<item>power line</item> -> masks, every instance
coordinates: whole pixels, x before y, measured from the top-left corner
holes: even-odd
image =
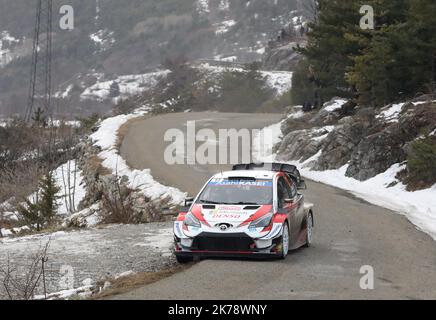
[[[25,116],[25,121],[30,122],[34,114],[38,112],[38,117],[45,117],[51,113],[51,91],[52,81],[51,76],[52,54],[52,0],[37,0],[36,11],[36,17],[33,42],[33,48],[28,101]]]

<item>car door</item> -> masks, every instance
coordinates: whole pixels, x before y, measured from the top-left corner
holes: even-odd
[[[295,237],[295,241],[299,240],[298,239],[305,216],[304,205],[304,196],[298,192],[297,186],[295,182],[291,179],[287,177],[286,180],[286,187],[288,188],[288,192],[293,200],[293,224],[294,222],[293,229],[293,234]]]
[[[291,241],[290,246],[293,246],[297,238],[298,234],[297,235],[294,233],[298,233],[298,228],[294,227],[296,226],[295,215],[296,217],[296,205],[294,202],[290,203],[286,203],[284,199],[291,199],[290,189],[289,185],[284,176],[280,176],[277,181],[277,197],[278,211],[286,214],[288,219],[290,232],[290,239]]]

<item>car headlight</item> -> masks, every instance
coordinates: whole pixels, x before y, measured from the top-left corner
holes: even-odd
[[[185,218],[184,223],[187,227],[188,226],[200,228],[201,227],[201,223],[200,222],[192,213],[188,213]]]
[[[273,217],[273,213],[269,213],[254,221],[249,225],[249,228],[262,228],[267,227],[271,224]]]

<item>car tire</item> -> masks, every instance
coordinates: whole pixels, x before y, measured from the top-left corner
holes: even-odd
[[[193,262],[194,258],[191,256],[182,256],[176,255],[176,259],[178,263],[183,264],[184,264],[188,263]]]
[[[282,229],[282,233],[280,245],[281,245],[281,250],[280,257],[281,259],[285,259],[287,257],[289,250],[290,236],[289,227],[287,222],[285,222]]]
[[[306,242],[305,247],[307,248],[311,246],[313,238],[313,225],[314,227],[313,220],[313,215],[311,211],[308,215],[306,222],[306,231],[307,229],[306,238]]]

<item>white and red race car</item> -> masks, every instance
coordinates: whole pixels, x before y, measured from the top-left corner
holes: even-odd
[[[180,264],[192,261],[195,256],[225,256],[229,257],[240,256],[273,257],[285,258],[290,250],[305,246],[310,246],[312,239],[314,222],[313,211],[313,205],[304,203],[304,197],[298,190],[306,189],[306,185],[295,166],[280,163],[236,164],[232,171],[216,174],[206,183],[196,198],[186,199],[186,207],[179,215],[174,224],[175,248],[175,254]]]

